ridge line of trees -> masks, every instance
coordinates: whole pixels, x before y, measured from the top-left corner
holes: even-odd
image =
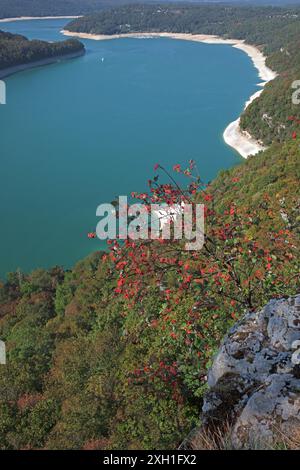
[[[70,39],[63,41],[51,43],[39,40],[28,40],[26,37],[0,31],[0,70],[19,65],[35,62],[39,60],[63,56],[74,53],[84,53],[84,45],[76,39]]]

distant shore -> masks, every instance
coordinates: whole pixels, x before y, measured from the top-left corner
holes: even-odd
[[[12,75],[16,73],[35,68],[56,63],[63,61],[68,60],[79,57],[85,54],[85,50],[83,48],[82,50],[75,52],[43,59],[36,61],[18,65],[10,67],[0,70],[0,79],[2,79]]]
[[[108,40],[126,38],[155,38],[159,37],[199,42],[210,44],[227,44],[243,51],[250,57],[259,74],[259,77],[264,81],[259,85],[263,87],[248,99],[246,103],[244,109],[255,99],[261,94],[266,83],[276,78],[277,74],[266,65],[266,58],[258,48],[252,45],[246,44],[244,40],[224,39],[218,36],[212,35],[196,35],[184,33],[131,33],[115,35],[97,35],[86,33],[78,33],[62,30],[63,35],[84,39],[99,40]],[[227,126],[223,134],[224,141],[238,152],[242,157],[246,158],[257,153],[265,148],[261,143],[257,141],[246,132],[240,129],[240,117]]]
[[[82,17],[80,16],[44,16],[40,17],[24,17],[6,18],[0,19],[0,23],[3,22],[13,22],[17,21],[34,20],[43,20],[59,19],[76,19]]]

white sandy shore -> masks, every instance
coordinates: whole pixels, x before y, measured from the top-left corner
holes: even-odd
[[[116,35],[97,35],[85,33],[76,33],[63,30],[62,34],[83,39],[102,40],[108,40],[124,38],[151,38],[164,37],[174,39],[201,42],[209,44],[227,44],[243,51],[250,57],[259,74],[259,77],[264,81],[259,85],[263,87],[265,84],[274,79],[278,74],[266,66],[266,58],[258,48],[252,45],[246,44],[244,40],[224,39],[218,36],[210,35],[197,35],[182,33],[132,33]],[[253,155],[264,149],[263,145],[250,136],[249,133],[245,132],[240,129],[240,118],[228,125],[223,134],[224,141],[238,152],[242,157],[246,158],[251,155]],[[249,98],[244,109],[263,92],[263,88]]]
[[[80,16],[44,16],[42,17],[24,17],[6,18],[0,19],[0,23],[5,22],[25,21],[26,20],[42,20],[61,19],[76,19],[82,17]]]

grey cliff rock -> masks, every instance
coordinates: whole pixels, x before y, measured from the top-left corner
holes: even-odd
[[[208,378],[209,390],[205,397],[202,413],[202,429],[212,429],[221,425],[225,422],[230,423],[231,441],[234,448],[252,448],[257,445],[264,446],[270,446],[277,440],[280,435],[290,438],[297,432],[300,436],[300,295],[286,299],[272,300],[260,311],[253,313],[249,313],[230,330],[213,362]]]

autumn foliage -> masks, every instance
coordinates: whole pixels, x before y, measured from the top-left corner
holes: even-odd
[[[186,387],[199,391],[206,380],[207,365],[224,332],[246,311],[257,309],[273,297],[286,295],[299,289],[299,235],[296,221],[297,207],[295,200],[289,206],[284,201],[272,200],[266,193],[255,209],[251,210],[236,204],[234,200],[223,210],[217,202],[214,189],[203,184],[198,175],[194,176],[195,164],[191,161],[189,167],[183,171],[179,165],[174,165],[174,171],[188,176],[190,183],[185,192],[164,169],[158,165],[154,168],[173,180],[171,183],[158,183],[158,176],[149,182],[150,189],[149,194],[133,194],[147,206],[154,203],[180,204],[184,202],[205,203],[205,243],[202,250],[190,252],[185,250],[184,243],[177,240],[142,241],[110,242],[110,254],[104,258],[109,263],[112,276],[118,273],[114,293],[123,299],[123,317],[131,316],[134,309],[139,309],[139,334],[145,337],[145,330],[154,331],[155,338],[160,338],[159,346],[156,341],[148,360],[134,369],[128,378],[129,383],[143,384],[147,387],[160,380],[171,389],[173,398],[179,402],[183,402]],[[160,300],[160,308],[151,315],[143,307],[145,297],[154,295]],[[239,178],[231,178],[232,188],[239,183]],[[263,225],[267,229],[262,236],[258,228]],[[181,304],[186,306],[185,311],[180,311]]]
[[[285,147],[275,147],[235,168],[223,172],[209,185],[203,184],[193,161],[184,169],[178,164],[169,172],[157,164],[147,192],[132,194],[142,204],[166,202],[170,204],[201,203],[205,204],[205,243],[200,251],[185,251],[185,240],[115,240],[110,242],[106,253],[96,252],[67,272],[58,267],[48,270],[37,270],[27,276],[19,272],[9,274],[7,281],[0,286],[0,337],[6,342],[9,367],[0,369],[0,447],[4,449],[174,449],[199,422],[199,414],[206,385],[209,365],[225,333],[248,310],[260,309],[271,298],[299,293],[299,237],[300,207],[298,142],[290,139]],[[94,234],[90,234],[91,244],[98,246]]]

